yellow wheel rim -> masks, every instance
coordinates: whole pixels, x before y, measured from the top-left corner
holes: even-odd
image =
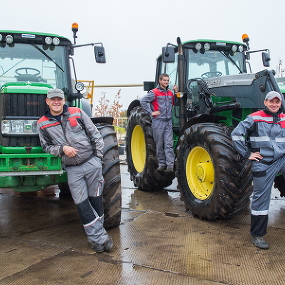
[[[214,187],[215,174],[213,164],[210,156],[208,152],[204,148],[200,147],[194,147],[190,152],[187,159],[186,166],[186,176],[189,187],[193,195],[200,200],[205,200],[210,197],[213,191]]]
[[[132,160],[135,168],[137,172],[141,172],[144,170],[146,159],[146,151],[145,138],[144,133],[141,127],[142,126],[136,125],[134,129],[133,129],[131,141],[131,150]]]

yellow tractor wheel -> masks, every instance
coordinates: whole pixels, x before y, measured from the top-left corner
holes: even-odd
[[[229,218],[238,214],[243,211],[249,201],[249,197],[252,192],[252,180],[250,166],[244,162],[240,162],[231,140],[227,127],[223,127],[213,123],[202,123],[195,124],[187,128],[180,137],[176,151],[176,175],[178,182],[178,187],[187,210],[190,210],[194,216],[211,220]]]
[[[134,166],[137,172],[141,172],[144,170],[146,159],[146,151],[145,138],[143,130],[141,126],[140,125],[136,125],[133,130],[131,140],[131,154]]]

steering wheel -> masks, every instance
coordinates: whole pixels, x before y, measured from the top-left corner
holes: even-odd
[[[208,78],[215,77],[215,75],[218,76],[222,76],[222,72],[218,71],[213,71],[215,72],[206,72],[201,75],[202,79],[206,79]]]
[[[25,70],[26,72],[25,74],[31,75],[36,76],[40,74],[40,71],[38,69],[34,68],[26,67],[21,67],[23,68],[19,68],[15,70],[15,73],[18,75],[24,75],[24,74],[19,72],[21,70]],[[35,74],[32,74],[28,73],[28,69],[29,70],[35,71]]]

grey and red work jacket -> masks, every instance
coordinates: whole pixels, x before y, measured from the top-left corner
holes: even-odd
[[[174,104],[174,96],[172,92],[168,88],[165,90],[159,86],[161,85],[159,83],[156,88],[150,91],[149,91],[147,95],[143,97],[140,103],[143,108],[147,114],[151,115],[153,111],[160,111],[160,115],[158,116],[154,116],[154,118],[153,119],[166,121],[172,118],[172,107]]]
[[[264,110],[255,112],[248,116],[244,121],[240,122],[236,128],[231,133],[233,144],[237,151],[241,155],[245,158],[249,158],[252,152],[259,152],[263,158],[260,162],[269,163],[281,157],[285,154],[285,116],[280,109],[277,113],[273,114],[266,109]]]
[[[74,107],[68,107],[64,104],[64,111],[60,117],[60,121],[58,120],[47,111],[43,117],[42,116],[38,122],[38,128],[40,141],[44,152],[52,154],[52,155],[61,157],[62,163],[66,165],[76,165],[81,164],[93,157],[96,156],[102,160],[104,143],[101,134],[85,112],[78,108]],[[67,145],[79,150],[78,151],[75,157],[69,157],[64,154],[63,147]]]

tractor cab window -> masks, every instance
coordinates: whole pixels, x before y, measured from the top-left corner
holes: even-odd
[[[176,53],[175,56],[175,62],[171,63],[167,63],[165,66],[165,73],[169,75],[169,87],[172,91],[175,84],[178,85],[178,75],[177,71],[178,63],[178,53]],[[175,133],[179,133],[179,106],[173,106],[172,117],[172,124],[174,132]]]
[[[159,76],[161,74],[166,72],[166,63],[164,63],[160,58],[160,64],[161,62],[160,67],[159,74],[156,75]],[[158,76],[157,78],[157,84],[158,82]]]
[[[165,66],[165,73],[169,75],[169,88],[173,90],[173,87],[175,84],[178,85],[177,69],[178,63],[178,53],[176,53],[175,56],[175,62],[171,63],[167,63]]]
[[[188,60],[189,64],[189,69],[188,79],[200,78],[205,79],[222,76],[229,75],[233,75],[238,74],[244,72],[244,65],[243,54],[239,52],[234,53],[227,51],[220,51],[212,50],[200,52],[195,50],[189,49],[189,56]]]
[[[187,97],[186,108],[189,113],[191,117],[197,114],[205,112],[204,107],[206,106],[202,106],[199,97],[199,87],[197,81],[192,79],[201,79],[206,80],[210,78],[228,75],[235,75],[244,72],[244,61],[243,54],[239,52],[234,53],[227,51],[222,51],[212,50],[200,52],[195,50],[189,49],[188,56],[188,71],[188,79],[193,81],[188,81],[187,87],[188,89]]]
[[[0,45],[0,86],[6,83],[21,82],[40,83],[44,83],[48,84],[54,88],[58,88],[64,90],[68,90],[68,87],[65,57],[64,53],[65,51],[63,46],[55,46],[45,47],[41,45],[24,44],[20,43],[16,43],[12,46],[4,45]]]

